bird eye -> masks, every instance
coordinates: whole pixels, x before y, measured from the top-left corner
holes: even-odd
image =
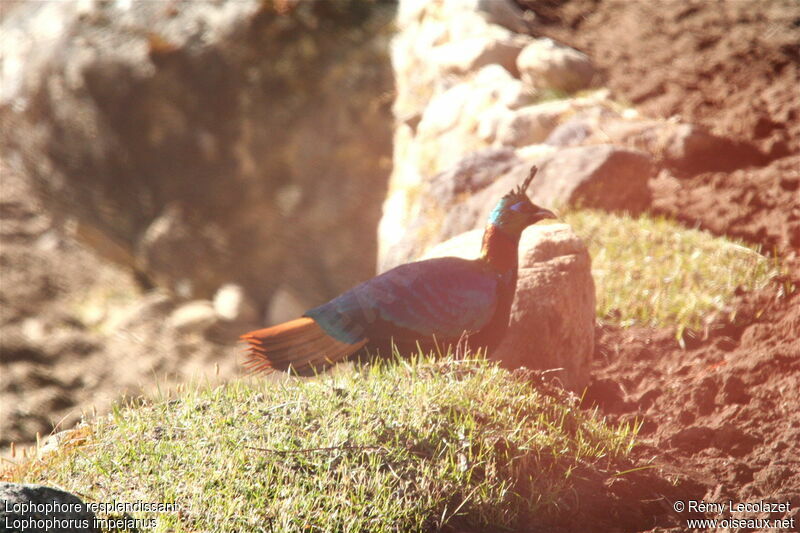
[[[512,205],[510,209],[516,212],[524,212],[529,210],[529,209],[528,205],[524,202],[519,202],[513,205]]]

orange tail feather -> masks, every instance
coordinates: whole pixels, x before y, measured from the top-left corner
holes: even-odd
[[[292,369],[296,374],[309,375],[334,365],[366,345],[366,339],[354,344],[343,343],[325,333],[313,319],[304,317],[271,327],[250,332],[241,336],[241,339],[248,343],[249,352],[244,365],[253,373]]]

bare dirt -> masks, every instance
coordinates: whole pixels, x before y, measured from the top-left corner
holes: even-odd
[[[528,4],[539,16],[540,32],[589,53],[604,71],[605,81],[618,99],[632,103],[643,115],[674,118],[702,125],[713,132],[751,145],[761,152],[763,163],[723,171],[674,174],[664,171],[652,183],[655,211],[718,234],[741,238],[782,259],[788,274],[760,293],[738,295],[732,315],[713,317],[705,331],[686,334],[682,348],[671,329],[599,327],[594,366],[594,381],[584,401],[597,406],[612,419],[642,422],[638,457],[687,482],[686,496],[713,502],[791,502],[789,513],[749,513],[749,517],[796,518],[790,530],[800,530],[800,295],[790,290],[800,288],[800,48],[800,2],[731,0],[726,2],[675,1],[635,2],[624,0],[554,0]],[[670,527],[684,531],[686,514]],[[670,528],[668,519],[657,525]]]

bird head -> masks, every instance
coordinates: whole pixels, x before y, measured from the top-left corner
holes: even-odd
[[[525,228],[541,220],[557,218],[553,212],[537,205],[530,201],[525,192],[537,172],[537,167],[533,165],[529,175],[524,182],[501,198],[489,217],[489,224],[494,226],[513,236],[519,236]]]

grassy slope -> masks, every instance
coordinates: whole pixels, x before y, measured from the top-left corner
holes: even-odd
[[[706,316],[715,311],[729,311],[726,307],[737,288],[747,291],[762,289],[780,270],[779,265],[738,241],[715,237],[704,231],[688,229],[670,220],[662,218],[621,216],[598,211],[583,210],[566,213],[564,219],[587,244],[592,258],[592,271],[596,285],[598,319],[619,325],[675,326],[679,329],[701,327]]]
[[[84,443],[42,461],[24,475],[25,481],[53,483],[100,501],[179,502],[183,512],[160,515],[159,530],[194,531],[245,531],[272,520],[275,531],[421,531],[448,524],[465,525],[492,524],[494,528],[512,527],[520,521],[556,519],[576,473],[589,468],[612,475],[626,468],[625,457],[632,446],[633,432],[630,427],[610,427],[593,413],[576,409],[574,397],[541,388],[481,360],[458,361],[450,359],[437,362],[416,360],[376,366],[364,372],[345,372],[313,380],[239,381],[215,388],[191,387],[176,399],[143,403],[135,408],[120,409],[83,432]]]

